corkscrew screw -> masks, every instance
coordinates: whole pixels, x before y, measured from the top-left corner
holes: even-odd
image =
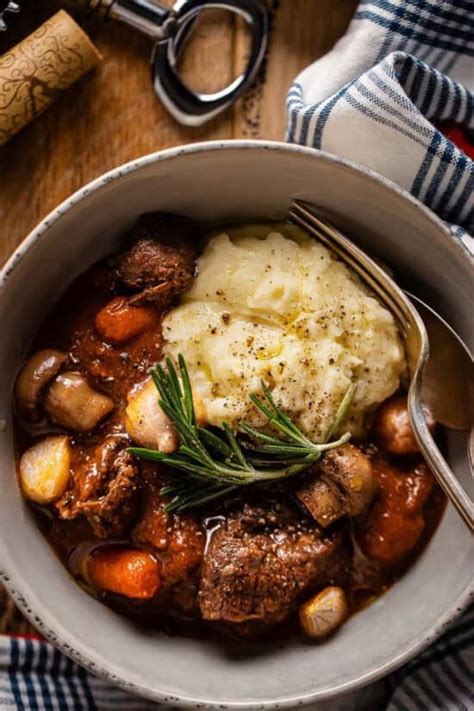
[[[73,9],[87,12],[123,22],[150,37],[154,44],[151,59],[153,85],[156,93],[164,105],[177,121],[188,126],[202,125],[224,110],[237,99],[253,80],[260,67],[264,57],[268,38],[268,12],[261,0],[178,0],[171,9],[151,0],[68,0],[64,5]],[[251,46],[245,70],[225,88],[212,94],[205,94],[194,91],[183,82],[178,73],[177,64],[197,17],[203,10],[214,8],[227,10],[243,18],[250,30]]]

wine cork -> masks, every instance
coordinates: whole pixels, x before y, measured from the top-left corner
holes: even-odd
[[[0,146],[4,143],[44,110],[57,98],[60,93],[67,89],[100,61],[101,55],[88,37],[80,27],[65,11],[61,10],[42,25],[34,32],[0,58]]]

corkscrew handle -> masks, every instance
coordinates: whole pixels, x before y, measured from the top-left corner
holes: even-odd
[[[8,13],[18,13],[20,10],[20,5],[13,0],[4,0],[0,2],[0,32],[7,30],[7,23],[5,18]]]
[[[100,17],[118,20],[155,39],[162,37],[165,31],[166,22],[172,12],[170,8],[161,5],[151,0],[65,0],[63,5],[72,12],[85,16],[95,15]]]
[[[171,9],[150,0],[67,0],[66,5],[77,11],[93,13],[128,24],[154,40],[154,47],[152,55],[152,76],[155,92],[175,119],[184,125],[200,126],[224,110],[237,99],[253,80],[262,63],[267,45],[268,33],[268,11],[261,0],[179,0]],[[246,67],[243,73],[224,89],[212,94],[204,94],[193,91],[181,79],[177,70],[178,59],[197,18],[203,10],[212,8],[226,10],[242,17],[250,29],[251,47]]]

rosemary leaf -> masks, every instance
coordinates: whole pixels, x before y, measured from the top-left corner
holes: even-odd
[[[228,425],[224,423],[223,427],[231,448],[237,460],[243,468],[252,469],[248,462],[245,458],[236,438]]]
[[[181,353],[178,357],[178,361],[183,384],[184,394],[183,392],[184,401],[188,417],[188,420],[191,425],[195,425],[195,414],[191,384],[184,358]]]
[[[352,403],[357,386],[352,383],[346,392],[339,406],[334,420],[332,424],[329,428],[324,438],[324,442],[328,442],[330,439],[339,428],[342,421],[345,417]]]
[[[198,427],[198,434],[200,438],[203,443],[220,454],[225,457],[232,457],[234,453],[231,447],[222,439],[215,434],[210,430],[204,428]]]

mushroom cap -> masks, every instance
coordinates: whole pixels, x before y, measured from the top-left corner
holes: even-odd
[[[321,469],[325,477],[336,483],[343,495],[347,516],[358,516],[366,510],[374,498],[377,488],[377,483],[373,473],[372,465],[368,457],[359,449],[351,444],[345,444],[327,453],[321,465]]]
[[[44,349],[33,354],[24,365],[18,376],[15,387],[16,400],[19,408],[22,412],[32,415],[35,411],[42,393],[48,384],[58,373],[67,359],[67,354],[59,350],[53,349]]]
[[[53,421],[68,429],[79,432],[87,432],[93,430],[114,408],[114,402],[110,397],[92,388],[83,375],[77,372],[65,372],[60,374],[48,388],[44,401],[44,408]]]

